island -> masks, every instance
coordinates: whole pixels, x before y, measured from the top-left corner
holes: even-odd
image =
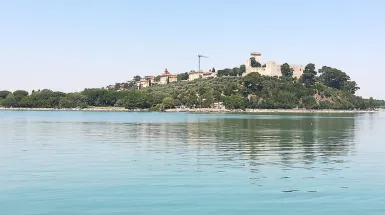
[[[208,112],[242,111],[255,112],[259,110],[279,110],[298,111],[331,110],[339,111],[343,110],[356,111],[373,110],[385,107],[385,101],[372,98],[364,98],[356,95],[356,91],[360,89],[354,81],[344,72],[336,68],[324,66],[316,71],[314,63],[310,63],[305,66],[284,64],[280,65],[270,61],[262,64],[259,59],[260,53],[253,52],[246,63],[232,69],[228,68],[216,71],[214,68],[208,71],[193,71],[177,74],[170,73],[167,69],[158,76],[150,75],[143,78],[137,75],[131,80],[125,83],[119,83],[100,88],[85,89],[80,92],[66,93],[53,91],[48,89],[36,90],[30,94],[22,89],[12,92],[6,90],[0,91],[0,107],[4,109],[64,109],[97,110],[166,111],[183,111],[181,110]]]

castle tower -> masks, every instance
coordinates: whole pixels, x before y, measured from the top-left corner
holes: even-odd
[[[260,59],[261,57],[261,53],[257,52],[253,52],[249,55],[252,57],[254,57],[257,62],[261,63]]]

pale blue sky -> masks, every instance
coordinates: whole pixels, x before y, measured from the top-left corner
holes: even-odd
[[[197,54],[202,53],[211,57],[202,61],[202,68],[206,69],[213,67],[217,69],[238,66],[244,62],[252,51],[262,52],[262,60],[274,60],[278,63],[286,62],[300,64],[315,63],[317,68],[326,65],[338,68],[349,74],[361,87],[359,95],[376,97],[385,99],[385,78],[383,66],[385,59],[385,1],[377,0],[330,0],[316,1],[294,0],[271,0],[267,1],[249,0],[198,0],[192,1],[170,0],[136,0],[98,0],[17,0],[7,1],[0,1],[0,89],[24,89],[28,90],[48,88],[67,92],[81,90],[87,87],[101,87],[118,82],[127,81],[135,75],[158,75],[166,68],[172,73],[186,72],[197,68]]]

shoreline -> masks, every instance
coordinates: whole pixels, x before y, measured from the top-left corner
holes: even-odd
[[[246,110],[237,109],[235,110],[223,109],[201,108],[199,109],[191,109],[186,111],[182,109],[169,109],[164,111],[167,112],[183,112],[204,113],[371,113],[382,112],[379,110],[343,110],[323,109],[324,110],[316,109],[244,109]]]
[[[234,110],[226,109],[204,108],[197,108],[193,109],[185,108],[175,108],[173,109],[168,109],[164,111],[169,113],[176,112],[199,113],[374,113],[384,111],[384,110],[344,110],[322,109],[324,110],[316,109],[256,109],[251,109],[239,110],[241,109]],[[122,107],[92,107],[80,109],[81,108],[60,108],[62,109],[54,108],[8,108],[0,107],[0,111],[2,110],[19,111],[83,111],[106,112],[152,112],[145,109],[139,109],[129,110]],[[159,110],[154,112],[160,112]]]

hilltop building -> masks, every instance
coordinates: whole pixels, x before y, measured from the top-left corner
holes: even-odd
[[[262,75],[271,76],[281,76],[281,65],[276,63],[275,61],[267,61],[263,64],[261,61],[261,53],[256,52],[252,52],[249,59],[245,62],[245,66],[246,72],[241,75],[245,76],[253,72],[256,72]],[[290,65],[290,66],[293,70],[293,77],[295,77],[299,78],[303,73],[304,67],[301,65]],[[262,66],[258,67],[252,67],[251,62],[251,58],[253,58]]]
[[[161,84],[165,84],[173,82],[176,82],[177,80],[177,75],[169,73],[167,69],[167,67],[164,72],[160,75],[160,79],[159,83]]]
[[[189,74],[189,78],[188,81],[191,81],[197,79],[204,78],[215,77],[217,76],[216,72],[206,71],[207,72],[202,71],[196,72],[197,71],[192,71],[187,74]]]
[[[145,76],[145,77],[141,79],[141,80],[137,82],[137,85],[138,89],[143,88],[145,88],[151,86],[151,84],[157,83],[153,80],[155,80],[155,77],[153,76]]]
[[[154,83],[154,81],[155,77],[153,76],[146,76],[140,80],[140,84],[141,88],[145,88],[149,86],[153,83]]]

